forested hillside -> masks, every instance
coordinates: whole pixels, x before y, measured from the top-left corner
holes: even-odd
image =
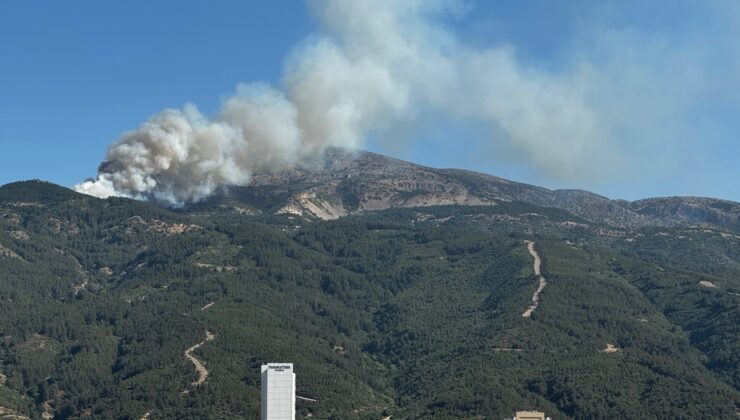
[[[547,207],[522,201],[386,209],[327,220],[278,211],[291,190],[280,196],[254,186],[227,200],[216,199],[174,212],[125,198],[94,199],[45,182],[13,183],[0,188],[0,414],[36,418],[179,418],[259,418],[260,364],[268,362],[293,362],[297,379],[298,405],[298,418],[330,419],[431,418],[504,418],[517,409],[540,409],[553,418],[735,418],[740,405],[740,235],[731,223],[621,226],[573,215],[562,205]],[[534,242],[547,283],[530,318],[522,316],[538,286],[526,240]],[[200,375],[184,351],[203,341],[192,354],[208,369],[203,384],[194,386]],[[635,211],[647,214],[647,203]]]

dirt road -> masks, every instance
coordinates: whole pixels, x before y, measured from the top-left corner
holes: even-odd
[[[205,340],[189,348],[185,352],[185,357],[189,359],[194,365],[199,374],[199,379],[191,384],[194,386],[198,386],[203,384],[209,375],[209,371],[205,368],[204,364],[193,355],[193,352],[203,345],[207,342],[215,339],[215,335],[208,331],[206,331],[206,336]]]
[[[532,304],[522,315],[523,317],[528,318],[530,317],[534,310],[536,310],[539,304],[539,296],[547,284],[546,280],[541,274],[541,261],[540,257],[535,250],[533,241],[525,241],[528,246],[528,250],[530,254],[534,259],[533,268],[534,272],[538,279],[539,285],[532,297]]]

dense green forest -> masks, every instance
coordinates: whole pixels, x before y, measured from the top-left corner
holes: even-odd
[[[704,228],[620,230],[586,222],[562,210],[515,202],[485,207],[451,206],[390,210],[328,221],[309,220],[257,211],[229,212],[215,201],[175,212],[127,199],[98,200],[43,182],[23,182],[0,187],[0,416],[139,419],[147,413],[150,418],[259,418],[260,364],[268,362],[294,362],[299,395],[316,401],[298,400],[298,418],[330,419],[433,418],[503,419],[517,409],[540,409],[553,418],[734,418],[740,407],[740,233]],[[547,284],[532,318],[522,317],[538,284],[525,240],[534,240]],[[210,372],[202,386],[192,384],[199,376],[184,350],[204,340],[208,331],[216,337],[194,351]]]

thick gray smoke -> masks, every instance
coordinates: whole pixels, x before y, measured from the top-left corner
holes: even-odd
[[[100,197],[116,195],[161,201],[175,205],[200,200],[222,186],[246,184],[254,170],[284,166],[331,146],[360,147],[369,132],[386,130],[399,123],[408,124],[428,113],[442,113],[453,119],[481,121],[502,133],[537,165],[563,175],[572,175],[586,163],[600,166],[591,149],[603,149],[603,126],[589,104],[585,82],[591,77],[588,65],[562,76],[522,66],[510,48],[479,49],[462,44],[444,25],[445,20],[463,11],[464,4],[453,0],[325,0],[309,2],[323,30],[300,45],[287,59],[282,83],[279,88],[261,84],[241,85],[213,119],[203,116],[194,105],[187,105],[181,110],[164,110],[111,145],[96,179],[77,184],[75,190]]]

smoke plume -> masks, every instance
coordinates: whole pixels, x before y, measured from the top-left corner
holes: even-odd
[[[465,11],[463,2],[440,0],[319,0],[308,2],[322,29],[298,46],[287,58],[280,87],[257,83],[240,85],[213,118],[204,116],[190,103],[179,110],[167,109],[154,116],[110,146],[96,179],[77,184],[75,190],[100,197],[118,195],[179,205],[205,198],[221,186],[246,184],[255,170],[280,167],[320,152],[329,146],[360,147],[369,133],[384,131],[400,123],[411,124],[425,115],[444,114],[450,118],[488,124],[537,165],[560,175],[573,176],[605,163],[594,158],[593,149],[606,147],[603,123],[589,101],[588,81],[595,78],[587,64],[561,75],[521,65],[512,49],[505,46],[483,49],[463,44],[446,26],[446,22]]]

